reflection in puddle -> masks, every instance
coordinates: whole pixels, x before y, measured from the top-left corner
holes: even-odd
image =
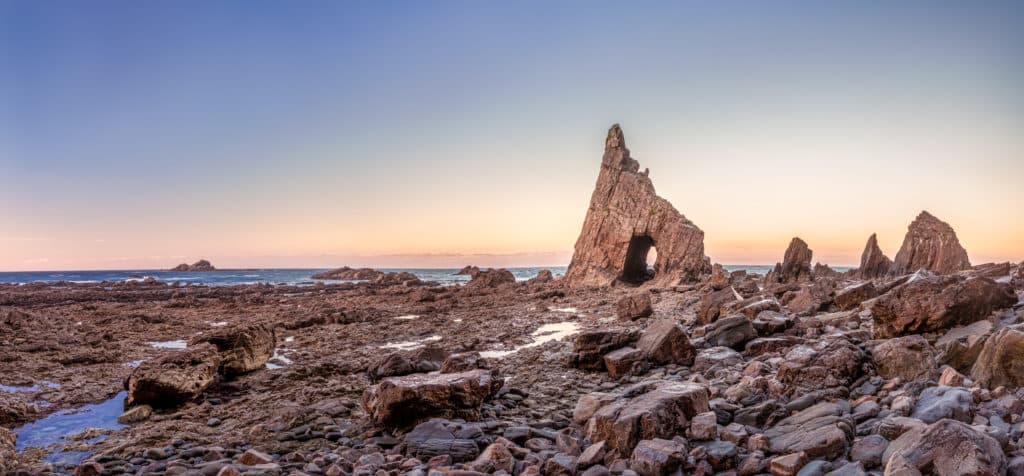
[[[409,341],[384,344],[381,348],[387,349],[406,350],[410,350],[418,348],[429,342],[441,341],[442,337],[438,335],[434,335],[415,341]]]
[[[147,341],[147,345],[148,344],[155,348],[170,349],[184,349],[187,347],[187,343],[183,340],[173,340],[171,341]]]
[[[551,310],[556,312],[571,313],[577,313],[579,312],[577,308],[575,307],[566,307],[564,308],[552,308]]]
[[[146,360],[144,359],[140,359],[136,360],[133,360],[125,363],[124,365],[129,367],[132,368],[136,368],[140,365]]]
[[[14,386],[0,385],[0,391],[8,393],[34,393],[47,388],[52,389],[60,388],[60,384],[50,381],[41,381],[40,383],[29,386]]]
[[[293,364],[294,362],[289,358],[281,352],[281,349],[275,348],[273,356],[271,357],[265,365],[265,369],[272,370],[280,369],[286,366]]]
[[[572,322],[561,322],[563,323],[547,324],[543,325],[531,334],[534,338],[533,342],[516,347],[512,350],[498,351],[484,351],[480,352],[481,357],[486,358],[502,358],[523,349],[528,348],[535,347],[551,341],[559,340],[577,333],[579,329],[578,323]]]
[[[224,327],[228,325],[228,322],[222,322],[224,321],[220,322],[212,322],[208,324],[212,327]]]
[[[59,411],[39,420],[27,424],[14,430],[18,437],[16,441],[16,450],[22,451],[30,447],[49,448],[69,441],[64,437],[70,437],[90,428],[112,430],[120,429],[124,426],[117,422],[117,418],[123,411],[123,404],[128,392],[122,391],[110,399],[101,403],[88,405],[79,408]],[[54,463],[77,464],[92,453],[80,451],[64,452],[54,449],[43,461]],[[83,441],[93,443],[106,439],[104,434]]]
[[[394,319],[401,320],[414,320],[419,318],[421,316],[409,314],[411,315],[404,315],[395,317]]]

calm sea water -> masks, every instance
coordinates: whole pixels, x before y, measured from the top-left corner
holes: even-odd
[[[0,283],[65,282],[81,283],[122,282],[145,279],[151,277],[159,281],[170,283],[213,285],[236,285],[261,283],[303,285],[319,282],[329,283],[340,281],[330,280],[314,280],[310,276],[330,269],[239,269],[235,270],[220,270],[209,272],[181,272],[161,270],[123,270],[0,272]],[[383,271],[410,272],[423,280],[451,284],[467,282],[471,277],[455,275],[458,270],[454,268],[434,269],[409,269],[380,269]],[[518,280],[522,281],[534,277],[541,269],[548,269],[557,276],[564,274],[566,267],[531,267],[509,268]],[[764,274],[771,270],[772,266],[762,265],[725,265],[728,271],[745,270],[753,273]],[[836,267],[841,272],[849,268]]]

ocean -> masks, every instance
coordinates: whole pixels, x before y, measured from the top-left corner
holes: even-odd
[[[317,282],[330,283],[341,282],[336,280],[319,280],[310,278],[314,274],[331,270],[326,269],[229,269],[206,272],[184,272],[161,270],[120,270],[0,272],[0,283],[20,284],[38,282],[62,282],[80,283],[125,282],[145,279],[151,277],[162,282],[214,286],[256,284],[261,283],[299,285],[309,285]],[[454,275],[459,270],[455,268],[421,269],[413,268],[387,269],[381,268],[380,271],[411,272],[424,281],[434,281],[444,284],[455,284],[469,282],[470,276]],[[533,277],[542,269],[548,269],[556,276],[563,275],[567,267],[528,267],[508,268],[520,282]],[[745,270],[752,273],[766,274],[773,266],[763,265],[724,265],[728,271]],[[840,272],[849,268],[837,267]]]

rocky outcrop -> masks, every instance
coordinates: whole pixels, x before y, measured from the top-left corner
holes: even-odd
[[[312,279],[337,280],[361,280],[372,281],[385,274],[384,272],[368,268],[362,268],[354,269],[346,266],[337,269],[312,275]]]
[[[442,347],[435,345],[428,345],[411,351],[400,351],[389,354],[381,358],[372,364],[367,372],[370,380],[375,382],[387,377],[392,377],[418,373],[425,373],[440,370],[448,357],[448,352]],[[474,366],[464,370],[471,370],[478,367]],[[449,373],[456,373],[449,367]]]
[[[783,262],[777,263],[774,269],[770,272],[766,278],[768,282],[787,283],[810,280],[812,276],[811,260],[812,262],[813,252],[803,240],[795,236],[785,251]]]
[[[220,366],[219,370],[225,377],[231,377],[262,368],[273,355],[276,342],[274,328],[264,324],[247,324],[229,328],[225,328],[210,332],[193,339],[190,345],[197,345],[203,343],[210,343],[217,347],[220,354]]]
[[[476,266],[471,265],[467,265],[454,274],[457,275],[467,275],[472,276],[479,272],[480,272],[480,268]]]
[[[793,347],[786,353],[784,360],[778,369],[777,376],[780,381],[794,387],[793,391],[820,389],[848,385],[860,376],[862,364],[866,357],[863,351],[846,339],[837,337]]]
[[[606,329],[582,332],[575,337],[572,351],[567,362],[568,367],[578,368],[584,370],[604,370],[604,356],[611,351],[627,346],[639,339],[639,333],[633,330],[621,329]]]
[[[629,388],[622,396],[598,408],[586,425],[587,438],[595,442],[604,441],[610,449],[616,450],[624,457],[630,455],[640,441],[658,438],[669,438],[684,432],[690,420],[698,414],[709,410],[709,393],[706,387],[691,383],[663,381],[645,383]]]
[[[893,263],[891,259],[886,256],[878,246],[876,234],[872,234],[869,238],[866,244],[860,260],[860,265],[857,271],[857,275],[864,279],[875,279],[883,277],[887,275],[892,271]]]
[[[404,272],[389,272],[376,276],[371,282],[375,284],[384,286],[401,285],[412,286],[422,284],[422,282],[414,273],[402,271]]]
[[[185,272],[200,272],[215,271],[216,269],[210,262],[204,259],[202,259],[190,265],[186,263],[180,264],[170,269],[170,271]]]
[[[1007,328],[1003,328],[987,339],[971,371],[971,378],[983,386],[994,389],[999,386],[1016,387],[1024,386],[1024,331]]]
[[[914,474],[933,474],[939,476],[976,476],[1006,474],[1006,459],[998,441],[961,422],[945,419],[923,428],[914,428],[904,433],[890,444],[883,455],[886,475]]]
[[[548,283],[554,280],[554,277],[551,271],[547,269],[543,269],[538,272],[536,276],[527,280],[527,284],[541,284]]]
[[[660,319],[655,321],[644,331],[636,345],[645,355],[648,360],[660,364],[675,364],[688,366],[693,364],[696,354],[696,350],[683,329],[674,320],[666,319]]]
[[[379,383],[366,389],[362,396],[362,406],[373,421],[388,427],[406,428],[433,417],[448,418],[459,418],[472,421],[479,419],[481,406],[485,400],[493,395],[501,387],[501,380],[487,370],[479,369],[460,373],[440,374],[415,374],[398,377],[386,378]]]
[[[147,404],[155,408],[172,408],[180,406],[193,400],[214,382],[222,360],[216,346],[210,344],[200,344],[156,360],[144,362],[132,372],[127,382],[128,394],[125,403],[126,407]]]
[[[485,271],[479,271],[472,275],[472,279],[465,286],[476,288],[492,288],[508,284],[514,284],[516,281],[515,276],[509,271],[505,269],[490,269]]]
[[[910,273],[923,269],[942,274],[947,274],[971,268],[966,250],[960,244],[953,228],[948,224],[931,215],[926,211],[922,211],[910,225],[901,247],[895,258],[894,268],[897,273]]]
[[[921,274],[877,299],[871,306],[873,322],[873,334],[875,338],[890,338],[896,336],[936,331],[959,325],[965,325],[985,318],[994,310],[1009,307],[1017,302],[1017,298],[1011,286],[995,282],[986,278],[967,278],[955,276],[939,276]]]
[[[712,270],[709,261],[704,255],[703,232],[665,200],[657,195],[647,172],[639,172],[639,163],[630,156],[620,126],[614,125],[608,132],[600,171],[583,227],[575,246],[575,251],[564,279],[569,286],[605,286],[617,281],[637,284],[649,280],[652,285],[665,287],[684,282],[695,282]],[[651,247],[656,247],[657,253],[653,277],[648,275],[646,258]]]

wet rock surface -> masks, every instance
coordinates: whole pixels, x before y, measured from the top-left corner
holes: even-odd
[[[966,251],[959,242],[955,232],[951,226],[930,214],[926,211],[922,211],[910,225],[901,247],[894,260],[894,270],[898,273],[912,273],[922,269],[942,274],[947,274],[967,269],[971,267]]]

